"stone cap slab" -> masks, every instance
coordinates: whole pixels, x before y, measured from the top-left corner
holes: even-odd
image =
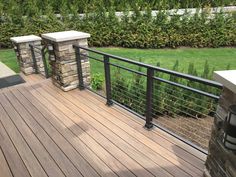
[[[62,32],[58,32],[42,34],[42,38],[52,41],[57,42],[61,42],[73,40],[88,38],[91,36],[89,35],[91,34],[82,32],[76,31],[64,31]]]
[[[34,35],[29,35],[25,36],[21,36],[15,37],[11,37],[10,40],[16,43],[23,43],[36,41],[40,41],[43,39],[41,37]]]
[[[236,93],[236,70],[228,70],[224,71],[216,71],[214,72],[214,76],[213,76],[216,81],[220,83],[225,87],[229,89],[235,93]]]

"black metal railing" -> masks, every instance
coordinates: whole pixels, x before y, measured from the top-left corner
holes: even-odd
[[[208,145],[209,136],[214,114],[222,87],[222,85],[214,81],[174,71],[136,61],[113,55],[76,45],[74,45],[78,65],[79,87],[84,90],[83,76],[81,60],[81,56],[90,58],[92,60],[103,64],[98,72],[104,72],[105,92],[104,96],[107,100],[107,105],[112,105],[112,103],[117,103],[129,110],[136,113],[146,121],[145,128],[150,129],[154,126],[158,127],[205,153]],[[193,133],[194,128],[198,129]],[[94,67],[97,71],[98,67]],[[88,53],[81,52],[82,50]]]
[[[44,69],[45,77],[48,78],[50,77],[49,69],[46,54],[47,56],[48,50],[46,46],[41,47],[43,46],[37,46],[30,44],[29,44],[31,52],[33,63],[34,68],[35,72],[35,74],[39,74],[40,73],[39,70],[37,62],[37,58],[41,58],[42,56],[43,66],[44,64]],[[36,57],[37,54],[40,57]]]

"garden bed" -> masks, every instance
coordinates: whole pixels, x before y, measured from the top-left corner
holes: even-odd
[[[194,144],[195,144],[206,150],[208,149],[208,145],[211,135],[211,130],[214,120],[214,118],[209,116],[208,117],[196,119],[187,117],[180,117],[182,116],[176,117],[161,116],[152,120],[156,123],[161,126],[182,137],[187,140],[188,140]]]

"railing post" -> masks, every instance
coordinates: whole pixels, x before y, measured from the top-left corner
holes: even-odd
[[[48,78],[49,78],[49,73],[47,64],[46,60],[45,51],[43,50],[45,50],[44,46],[41,50],[41,53],[44,67],[45,77]]]
[[[146,99],[146,112],[145,114],[146,118],[146,122],[145,126],[147,129],[151,129],[153,127],[152,120],[152,105],[153,97],[152,99],[153,95],[153,82],[154,70],[151,68],[147,68],[147,82]]]
[[[38,70],[36,58],[35,56],[34,49],[33,45],[29,45],[30,47],[32,58],[35,71],[36,75],[37,74],[39,73]]]
[[[110,56],[104,55],[104,64],[105,76],[106,92],[107,103],[105,103],[109,106],[113,104],[112,100],[111,91],[111,83],[110,72],[109,57]]]
[[[76,55],[77,69],[78,75],[79,85],[79,89],[81,90],[85,89],[83,78],[83,74],[81,61],[80,52],[80,48],[76,47],[75,48]]]

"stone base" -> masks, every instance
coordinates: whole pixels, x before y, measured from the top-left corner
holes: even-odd
[[[223,92],[220,98],[219,104],[217,108],[214,124],[212,130],[211,141],[210,139],[209,146],[209,152],[206,163],[207,170],[209,174],[213,177],[236,177],[236,156],[235,152],[232,151],[225,148],[223,144],[223,136],[224,132],[223,128],[223,124],[226,117],[227,116],[228,108],[231,105],[236,104],[236,94],[235,94],[230,90],[224,87]],[[206,174],[207,176],[207,172],[205,172]]]
[[[88,47],[87,40],[88,39],[77,39],[75,40],[59,42],[47,41],[48,42],[48,46],[53,46],[53,51],[54,51],[51,57],[49,58],[53,58],[56,60],[51,60],[50,63],[52,70],[52,80],[54,84],[55,85],[65,91],[74,90],[72,89],[78,88],[79,83],[78,76],[76,56],[75,48],[74,50],[73,45],[79,45],[84,47]],[[91,80],[90,75],[90,66],[89,62],[88,57],[84,56],[81,55],[80,60],[81,58],[81,64],[83,75],[83,80],[85,85],[89,85]],[[79,51],[84,55],[88,55],[88,53],[84,50]]]
[[[12,38],[13,43],[17,58],[20,68],[21,71],[26,75],[28,75],[36,73],[36,71],[33,60],[31,49],[29,45],[31,44],[32,45],[39,47],[41,46],[41,38],[40,38],[36,36],[22,36],[24,37],[20,37]],[[42,57],[40,51],[36,51],[38,52],[34,52],[35,56],[38,73],[45,75],[44,65],[42,59]],[[37,49],[36,49],[34,50],[39,50]]]

